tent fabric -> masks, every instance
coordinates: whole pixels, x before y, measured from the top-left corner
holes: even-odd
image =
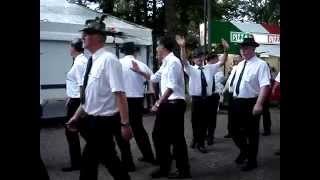
[[[231,22],[231,23],[243,32],[254,33],[269,34],[269,33],[262,25],[254,23],[243,23],[232,21]]]
[[[49,39],[63,40],[67,38],[70,39],[76,34],[80,35],[79,30],[83,28],[84,24],[87,19],[93,19],[97,16],[101,16],[102,14],[95,11],[79,5],[71,3],[65,0],[40,0],[40,31],[47,31],[52,33],[42,32],[42,38]],[[137,44],[144,45],[152,45],[152,29],[151,29],[125,21],[113,16],[109,15],[104,21],[107,28],[113,28],[117,31],[123,32],[129,37],[123,38],[116,38],[117,43],[133,41]],[[64,32],[65,37],[60,38]],[[54,37],[54,34],[57,34],[57,37]]]
[[[278,25],[272,24],[263,23],[261,24],[269,33],[274,34],[280,34],[280,27]]]
[[[280,57],[280,45],[260,45],[260,46],[256,48],[256,52],[258,53],[262,53],[262,55],[266,55]]]
[[[265,25],[254,23],[242,23],[233,21],[229,22],[219,21],[212,21],[212,30],[210,33],[212,34],[211,39],[213,43],[213,44],[220,43],[221,38],[223,38],[229,42],[230,42],[230,53],[236,54],[240,51],[238,43],[234,43],[230,41],[230,32],[239,32],[252,33],[258,42],[258,41],[262,42],[258,48],[256,50],[257,53],[261,53],[263,55],[280,57],[280,45],[278,44],[264,44],[262,43],[268,41],[266,35],[269,34],[279,34],[280,30],[279,26],[275,25],[271,25],[263,24]]]

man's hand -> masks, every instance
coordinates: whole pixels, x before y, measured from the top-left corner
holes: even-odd
[[[137,73],[141,73],[141,71],[137,63],[133,61],[132,62],[132,67],[130,69],[135,72]]]
[[[176,41],[180,48],[181,47],[185,47],[186,41],[185,42],[185,37],[184,36],[176,35]]]
[[[158,107],[155,105],[153,105],[151,109],[152,112],[157,112],[158,111]]]
[[[122,137],[127,141],[129,141],[132,137],[132,128],[131,130],[130,126],[122,126],[121,129]]]
[[[259,115],[262,114],[263,109],[263,105],[259,103],[256,103],[254,107],[252,112],[254,116],[255,115]]]
[[[225,49],[223,50],[228,50],[229,49],[229,45],[225,39],[224,41],[223,37],[221,40],[223,48]]]
[[[77,126],[78,124],[79,118],[74,116],[65,124],[66,128],[68,128],[69,131],[73,132],[77,132],[79,131]]]
[[[152,112],[157,112],[159,108],[160,104],[159,100],[157,101],[156,102],[151,109]]]
[[[69,104],[71,98],[67,98],[65,104],[65,109],[69,108],[68,107],[68,103]]]

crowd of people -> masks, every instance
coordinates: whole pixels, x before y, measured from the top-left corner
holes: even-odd
[[[157,57],[161,64],[160,68],[154,74],[146,64],[136,59],[139,50],[132,41],[123,44],[121,51],[125,56],[119,60],[115,55],[104,48],[107,31],[102,17],[86,21],[81,38],[73,40],[70,45],[70,53],[74,60],[71,68],[67,75],[67,121],[65,125],[65,133],[69,148],[71,166],[61,169],[65,171],[80,170],[80,180],[94,180],[98,178],[98,164],[103,163],[115,180],[130,180],[129,172],[136,171],[129,141],[133,136],[142,155],[138,160],[160,167],[151,174],[151,178],[161,178],[178,179],[191,178],[188,149],[184,133],[184,116],[187,104],[186,99],[185,85],[187,85],[191,99],[191,118],[193,137],[190,147],[196,149],[202,153],[207,153],[207,147],[214,144],[218,110],[223,96],[227,93],[228,103],[228,128],[225,138],[232,138],[235,144],[239,149],[239,155],[234,161],[238,164],[244,164],[242,171],[249,171],[255,169],[258,165],[257,159],[259,139],[259,120],[261,115],[267,114],[268,97],[276,89],[271,90],[271,79],[270,70],[266,62],[256,56],[255,48],[259,46],[252,37],[246,38],[240,45],[240,54],[234,58],[232,71],[226,81],[220,67],[224,66],[228,56],[229,44],[222,39],[223,55],[219,56],[216,52],[210,52],[207,57],[201,48],[187,49],[185,37],[178,35],[174,38],[170,36],[164,36],[160,38],[156,49]],[[157,100],[151,109],[156,115],[152,136],[155,153],[153,153],[151,142],[143,123],[144,94],[146,81],[150,81],[154,86],[158,85],[159,89],[155,95]],[[81,134],[86,142],[82,155],[79,140]],[[269,136],[271,123],[267,122],[264,134]],[[176,161],[176,171],[170,174],[172,160]],[[179,58],[173,53],[178,44],[180,51]],[[116,144],[121,152],[121,158],[117,157]],[[84,54],[85,48],[91,53],[88,59]],[[278,88],[280,81],[280,74],[275,84]],[[192,55],[188,58],[189,50]]]

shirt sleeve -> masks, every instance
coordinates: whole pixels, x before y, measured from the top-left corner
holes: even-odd
[[[122,91],[120,92],[125,92],[123,79],[122,66],[120,62],[118,61],[116,57],[112,57],[105,63],[107,64],[106,67],[107,73],[109,73],[109,79],[110,87],[112,92],[117,92]]]
[[[175,92],[177,88],[179,79],[179,75],[180,77],[182,73],[182,68],[183,67],[179,66],[179,63],[174,61],[175,62],[170,63],[168,69],[168,81],[166,85],[166,88],[170,88],[171,89]]]
[[[161,78],[162,68],[163,70],[163,65],[161,65],[161,66],[157,72],[151,75],[150,80],[151,82],[156,83],[160,82]]]
[[[270,78],[271,80],[270,70],[267,64],[265,63],[263,63],[258,70],[258,79],[260,88],[264,86],[270,85]]]
[[[143,71],[151,76],[153,73],[151,69],[145,64],[141,63],[143,68]]]
[[[221,71],[215,74],[215,79],[217,82],[222,84],[224,80],[224,76],[222,72]]]
[[[211,73],[212,71],[214,76],[218,71],[220,66],[220,65],[219,61],[218,63],[213,64],[209,64],[205,65],[210,69]]]
[[[86,65],[88,64],[81,62],[74,64],[75,67],[74,74],[75,72],[76,82],[78,86],[82,86],[83,84],[83,80],[85,73],[86,69]]]

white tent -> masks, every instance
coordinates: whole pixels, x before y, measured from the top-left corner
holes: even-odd
[[[70,38],[78,37],[80,34],[78,31],[83,28],[84,23],[88,19],[93,19],[97,16],[101,16],[101,14],[85,7],[76,4],[70,3],[66,0],[40,0],[40,38],[50,40],[70,40]],[[116,38],[116,43],[120,43],[129,41],[133,41],[137,44],[142,45],[152,45],[152,30],[148,28],[131,23],[110,15],[104,21],[106,24],[107,28],[114,28],[118,31],[124,32],[126,34],[130,36],[124,39],[120,38]],[[112,43],[114,39],[110,37],[107,39],[107,43]]]
[[[79,5],[71,3],[66,0],[40,0],[40,74],[41,98],[46,99],[64,99],[66,95],[65,88],[65,83],[66,75],[72,64],[72,59],[69,54],[69,44],[72,39],[81,37],[79,30],[83,28],[85,21],[103,15],[95,11]],[[117,44],[119,44],[132,41],[140,47],[140,51],[138,59],[147,64],[152,69],[152,30],[148,28],[125,21],[113,16],[109,15],[104,21],[107,28],[112,28],[125,34],[127,38],[119,38],[107,37],[106,44],[106,49],[116,54],[121,58],[123,54],[119,53]],[[116,44],[114,44],[114,39]]]

